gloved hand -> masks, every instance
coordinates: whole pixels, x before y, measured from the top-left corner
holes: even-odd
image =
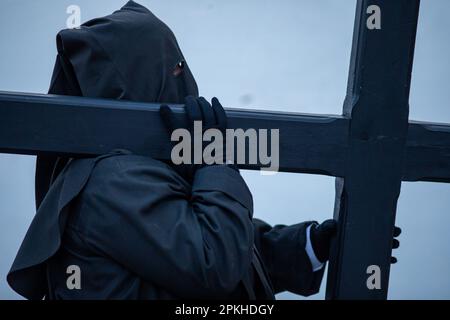
[[[311,226],[310,233],[311,243],[315,254],[318,260],[323,263],[329,259],[329,254],[331,241],[332,237],[336,234],[337,228],[337,223],[334,219],[329,219],[320,224],[315,223]]]
[[[171,109],[166,105],[160,105],[160,115],[170,135],[171,135],[173,131],[179,128],[187,129],[191,134],[191,160],[190,164],[183,164],[179,165],[171,164],[188,182],[192,182],[196,170],[207,164],[205,164],[202,159],[202,164],[194,164],[194,121],[202,121],[202,136],[204,131],[213,128],[220,130],[225,138],[225,132],[227,125],[227,117],[223,107],[215,96],[211,101],[211,104],[203,97],[196,98],[192,96],[187,96],[185,99],[185,103],[184,107],[186,112],[187,120],[187,127],[181,119],[177,119]],[[202,147],[202,155],[203,153],[204,145]]]
[[[310,233],[311,241],[314,252],[318,260],[323,263],[329,259],[329,253],[331,241],[332,237],[336,234],[337,228],[337,223],[334,219],[330,219],[325,221],[321,224],[314,224],[311,226]],[[401,234],[401,229],[398,227],[394,227],[394,238],[392,244],[392,248],[395,249],[399,247],[400,243],[398,239],[394,239]],[[396,257],[391,257],[391,263],[393,264],[397,262]]]
[[[392,248],[395,249],[399,248],[400,244],[400,241],[397,239],[396,239],[401,233],[401,228],[395,226],[394,229],[394,238],[392,244]],[[398,261],[396,257],[392,256],[391,259],[391,264],[395,264]]]

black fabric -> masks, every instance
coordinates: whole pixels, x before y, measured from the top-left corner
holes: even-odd
[[[192,96],[186,96],[184,106],[186,113],[187,122],[183,122],[177,118],[169,106],[165,105],[160,106],[160,114],[169,135],[175,130],[181,128],[187,129],[190,133],[191,137],[195,140],[194,133],[194,122],[200,121],[202,125],[202,136],[208,129],[218,129],[224,138],[226,136],[227,122],[227,117],[222,105],[216,97],[212,99],[211,104],[203,97],[196,98]],[[196,164],[194,155],[195,151],[195,144],[191,144],[191,155],[188,163],[184,163],[176,165],[172,163],[170,165],[188,181],[192,182],[196,170],[206,165],[202,156],[202,163]],[[222,151],[220,164],[226,164],[225,152]],[[202,150],[202,154],[209,142],[203,140]],[[231,168],[238,170],[237,166],[230,165]],[[225,139],[222,144],[226,145]]]
[[[57,47],[58,53],[52,78],[49,93],[56,94],[121,99],[143,102],[183,103],[187,95],[198,96],[198,87],[173,33],[165,24],[146,8],[130,0],[119,10],[108,16],[91,20],[83,24],[80,29],[68,29],[60,31],[57,36]],[[39,207],[51,183],[51,177],[58,158],[51,155],[43,155],[37,158],[36,185],[36,206]],[[181,61],[182,70],[178,67]]]
[[[69,160],[69,158],[59,157],[49,154],[41,154],[37,156],[36,163],[35,186],[35,193],[36,209],[39,207],[45,196],[52,182],[59,174]],[[50,86],[48,93],[51,94],[78,96],[82,95],[71,64],[65,56],[65,52],[62,52],[57,55]]]
[[[118,150],[94,159],[71,160],[55,181],[32,222],[7,278],[9,284],[17,292],[29,299],[40,299],[45,296],[51,299],[157,299],[198,298],[273,299],[273,293],[287,290],[307,296],[318,291],[324,270],[314,272],[305,251],[306,228],[310,223],[287,226],[280,225],[273,227],[260,220],[252,218],[253,206],[251,193],[238,172],[225,166],[210,166],[198,170],[193,185],[189,184],[169,166],[159,161]],[[66,269],[70,265],[80,266],[82,290],[69,290],[66,285],[67,276]]]
[[[72,65],[83,96],[122,99],[145,102],[153,102],[182,103],[187,95],[198,96],[198,89],[195,80],[172,32],[167,26],[147,9],[130,0],[124,7],[108,16],[91,20],[83,24],[80,29],[67,29],[60,32],[57,37],[58,52],[66,57]],[[183,71],[177,75],[173,75],[179,62],[183,62]]]
[[[51,299],[104,299],[108,298],[159,299],[190,298],[244,298],[273,299],[272,289],[267,278],[261,279],[262,263],[254,253],[252,216],[253,207],[251,194],[238,172],[225,166],[213,166],[199,169],[192,186],[166,164],[146,157],[133,155],[125,151],[118,151],[93,159],[83,159],[71,160],[55,181],[32,222],[7,278],[9,284],[17,292],[29,299],[40,299],[45,296]],[[69,290],[66,285],[67,276],[66,269],[68,265],[78,265],[82,271],[82,290]]]
[[[323,263],[328,261],[331,243],[332,238],[334,237],[337,231],[337,221],[332,219],[328,219],[320,224],[314,224],[310,231],[311,241],[312,247],[318,260]]]
[[[18,293],[29,299],[96,299],[107,298],[152,299],[201,298],[274,299],[273,293],[285,290],[308,294],[318,291],[322,272],[313,273],[304,249],[306,224],[272,228],[264,222],[253,219],[252,196],[239,172],[226,166],[209,166],[197,170],[191,185],[170,166],[160,161],[131,154],[123,149],[96,158],[70,159],[41,155],[38,159],[36,178],[37,211],[7,277],[8,284]],[[184,59],[171,31],[147,9],[131,1],[121,9],[106,17],[88,21],[80,29],[60,31],[57,38],[58,55],[50,88],[50,93],[143,101],[179,103],[188,95],[198,96],[195,81]],[[81,268],[81,290],[68,290],[66,268],[73,264]]]
[[[97,161],[115,154],[113,153],[83,162],[76,162],[69,167],[67,165],[62,172],[51,186],[47,195],[38,210],[29,228],[7,277],[8,284],[17,292],[28,299],[41,299],[47,294],[48,290],[46,271],[46,266],[47,260],[55,254],[60,247],[68,216],[70,202],[74,200],[87,182],[91,172]]]
[[[315,223],[311,221],[288,226],[280,224],[280,225],[271,226],[262,220],[253,218],[254,232],[254,238],[255,246],[262,256],[262,260],[268,272],[268,277],[271,281],[273,285],[274,293],[278,293],[284,291],[288,291],[305,296],[309,296],[318,292],[323,275],[324,267],[314,273],[305,249],[306,243],[306,230],[308,226]]]

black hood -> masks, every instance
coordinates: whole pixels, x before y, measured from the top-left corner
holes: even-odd
[[[186,63],[173,32],[160,20],[146,8],[130,0],[126,5],[119,10],[108,16],[91,20],[85,23],[78,29],[70,29],[62,30],[57,36],[57,46],[59,55],[63,56],[72,66],[81,91],[81,96],[121,99],[144,102],[155,102],[182,103],[186,95],[199,95],[195,80]],[[180,61],[183,66],[182,70],[178,75],[174,75],[174,71]]]
[[[58,53],[50,86],[49,93],[54,94],[119,99],[143,102],[183,103],[186,95],[198,96],[197,84],[185,60],[171,29],[146,8],[130,0],[122,8],[107,16],[90,20],[77,29],[62,30],[57,36],[57,45]],[[36,173],[36,203],[38,208],[51,184],[67,161],[51,155],[40,155],[37,160]]]

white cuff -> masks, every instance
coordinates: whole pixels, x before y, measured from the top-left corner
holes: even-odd
[[[305,250],[310,260],[312,267],[313,272],[315,272],[323,268],[324,264],[318,260],[314,252],[310,238],[310,229],[312,226],[312,224],[307,227],[306,234],[306,241]]]

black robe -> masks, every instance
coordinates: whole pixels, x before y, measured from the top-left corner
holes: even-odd
[[[150,158],[132,154],[124,150],[116,150],[96,158],[74,159],[59,159],[49,156],[39,158],[36,177],[37,203],[38,209],[7,277],[8,282],[15,291],[29,299],[145,299],[202,298],[273,299],[275,293],[287,290],[304,295],[308,295],[318,292],[324,269],[314,273],[305,250],[307,222],[291,226],[271,226],[253,217],[252,196],[241,176],[237,171],[226,166],[209,166],[198,170],[192,184],[187,183],[170,165]],[[51,86],[52,93],[146,101],[179,102],[184,94],[196,94],[197,88],[187,65],[181,77],[173,78],[169,67],[184,59],[173,35],[165,25],[145,8],[131,1],[110,16],[89,21],[79,30],[65,30],[58,34],[58,55]],[[81,273],[81,289],[68,289],[66,282],[68,277],[67,268],[72,265],[79,266]],[[135,72],[133,68],[136,64],[150,73],[146,79],[142,70]],[[166,74],[154,73],[162,68]],[[129,85],[140,79],[136,86]]]

